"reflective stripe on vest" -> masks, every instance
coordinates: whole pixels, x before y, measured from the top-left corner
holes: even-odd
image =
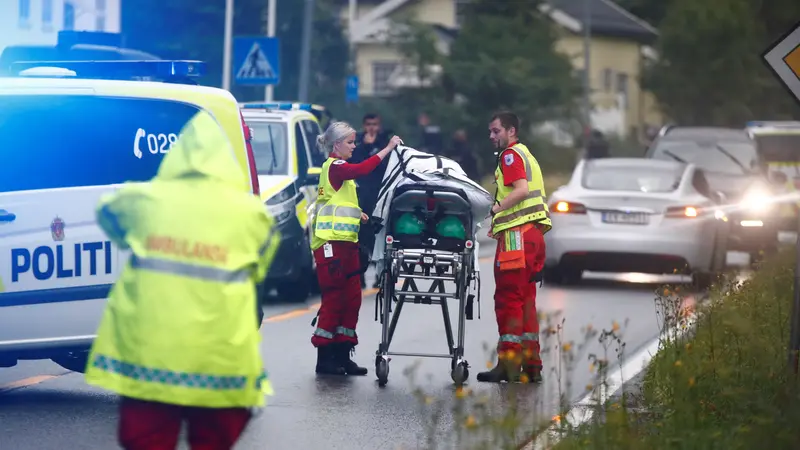
[[[248,281],[249,276],[251,272],[249,269],[240,269],[232,270],[198,265],[158,258],[141,258],[134,254],[130,259],[131,267],[135,269],[152,271],[166,274],[198,279],[208,281],[227,283],[239,283]]]
[[[543,233],[549,232],[551,225],[549,210],[547,206],[543,180],[534,158],[523,144],[516,144],[510,147],[521,159],[525,168],[529,192],[526,198],[513,207],[496,214],[493,219],[492,228],[493,235],[502,231],[528,223],[536,222],[543,226]],[[498,155],[498,162],[495,173],[497,188],[496,201],[501,201],[512,192],[513,188],[506,186],[500,165],[500,160]]]
[[[93,358],[92,366],[101,370],[134,380],[156,383],[187,388],[192,388],[218,390],[241,390],[246,388],[248,379],[246,376],[225,376],[200,373],[194,373],[180,372],[143,366],[126,362],[100,354]],[[256,388],[260,389],[262,383],[268,379],[268,374],[265,372],[254,380]]]
[[[317,200],[314,229],[316,238],[326,241],[337,241],[358,242],[358,234],[360,230],[362,212],[358,205],[358,198],[356,192],[355,183],[352,179],[344,181],[340,189],[335,191],[328,178],[330,167],[337,159],[329,158],[323,165],[320,180],[321,194]]]

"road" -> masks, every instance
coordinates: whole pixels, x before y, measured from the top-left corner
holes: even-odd
[[[373,362],[380,335],[380,324],[374,320],[375,290],[366,290],[358,328],[361,343],[354,358],[371,370],[368,376],[344,378],[319,377],[314,373],[315,351],[310,344],[311,324],[318,298],[308,300],[308,308],[298,309],[297,305],[270,305],[265,308],[267,318],[263,327],[263,352],[276,393],[261,414],[250,424],[240,442],[238,449],[385,449],[470,448],[471,443],[454,444],[454,424],[467,420],[452,408],[465,402],[457,400],[446,359],[393,357],[387,387],[377,387]],[[116,402],[114,395],[85,385],[80,374],[70,373],[47,361],[35,361],[0,370],[0,448],[19,450],[52,450],[75,447],[86,450],[115,448]],[[585,395],[585,387],[592,379],[586,352],[603,353],[596,337],[574,362],[574,369],[559,376],[553,371],[557,364],[554,338],[547,340],[545,382],[541,385],[489,385],[475,381],[475,374],[485,369],[498,333],[493,314],[491,248],[481,246],[481,268],[483,275],[481,317],[467,323],[466,357],[471,365],[468,402],[489,401],[489,412],[475,416],[479,424],[509,409],[515,398],[529,420],[549,418],[558,413],[558,396],[569,380],[572,388],[566,398],[573,400]],[[583,284],[573,287],[546,286],[539,291],[539,311],[552,315],[559,310],[565,319],[562,340],[573,341],[576,348],[585,341],[582,326],[610,329],[614,321],[621,324],[627,353],[631,353],[657,336],[659,329],[654,305],[653,284],[584,279]],[[437,306],[406,305],[391,347],[395,351],[447,353],[441,313]],[[439,447],[426,445],[426,437],[435,435]],[[628,281],[662,281],[628,275]],[[415,384],[404,370],[416,367]],[[469,443],[485,438],[479,433],[472,433]],[[424,390],[427,400],[414,394],[418,387]],[[616,359],[612,345],[609,358],[613,363]]]

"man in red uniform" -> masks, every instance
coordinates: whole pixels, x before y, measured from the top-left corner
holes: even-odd
[[[359,164],[350,164],[346,162],[352,155],[355,147],[355,130],[343,122],[336,122],[322,135],[318,137],[318,146],[331,156],[323,165],[317,202],[318,211],[315,220],[312,245],[322,296],[322,303],[319,313],[317,327],[311,339],[312,344],[318,349],[317,373],[343,375],[366,375],[368,371],[350,359],[350,354],[358,343],[356,330],[362,299],[360,276],[361,266],[357,231],[348,230],[349,224],[332,222],[327,228],[319,226],[324,215],[321,211],[327,206],[338,206],[343,211],[355,209],[349,205],[358,206],[358,198],[354,180],[371,173],[401,140],[395,135],[384,149]],[[368,221],[367,215],[356,208],[355,214],[359,214],[362,222]],[[325,236],[324,230],[339,230],[335,235]]]
[[[519,119],[512,113],[499,113],[493,117],[489,127],[491,141],[500,152],[495,176],[498,184],[498,191],[495,204],[492,208],[493,221],[489,236],[498,240],[494,268],[496,288],[495,297],[495,309],[500,337],[498,345],[498,363],[493,369],[478,374],[477,379],[484,382],[521,381],[541,382],[542,367],[538,334],[539,328],[535,300],[537,275],[543,268],[545,260],[545,246],[543,234],[550,229],[550,219],[544,199],[545,193],[540,169],[535,159],[517,137]]]

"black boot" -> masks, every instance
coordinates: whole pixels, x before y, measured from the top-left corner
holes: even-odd
[[[362,376],[368,374],[368,368],[359,366],[349,357],[354,353],[355,346],[350,343],[343,343],[338,345],[339,365],[343,367],[347,375],[353,375]]]
[[[346,373],[337,357],[336,350],[337,352],[336,344],[330,344],[317,347],[318,357],[316,367],[316,374],[339,375],[345,375]]]
[[[499,383],[504,381],[507,382],[518,382],[520,377],[520,365],[507,361],[499,360],[495,367],[488,371],[477,373],[477,381],[482,382]]]

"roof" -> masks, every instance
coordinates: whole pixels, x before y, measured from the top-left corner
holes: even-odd
[[[256,109],[255,109],[240,109],[245,120],[252,119],[265,119],[275,121],[287,122],[296,117],[300,117],[306,119],[315,117],[309,111],[299,110]]]
[[[566,26],[565,22],[569,21],[578,25],[580,29],[571,31],[578,32],[583,29],[584,19],[584,5],[588,1],[590,8],[590,27],[593,34],[601,36],[628,38],[647,42],[655,40],[658,35],[656,28],[626,10],[610,0],[550,0],[546,2],[556,10],[550,15],[556,21]],[[560,20],[554,13],[560,13],[569,16]]]
[[[681,141],[710,140],[724,140],[742,142],[750,142],[751,140],[746,131],[738,128],[712,127],[682,127],[678,126],[670,129],[660,139],[666,141]]]
[[[585,163],[590,166],[613,168],[641,168],[645,167],[658,168],[666,170],[675,169],[679,169],[683,170],[687,164],[676,161],[645,158],[624,158],[613,157],[607,158],[590,159]]]

